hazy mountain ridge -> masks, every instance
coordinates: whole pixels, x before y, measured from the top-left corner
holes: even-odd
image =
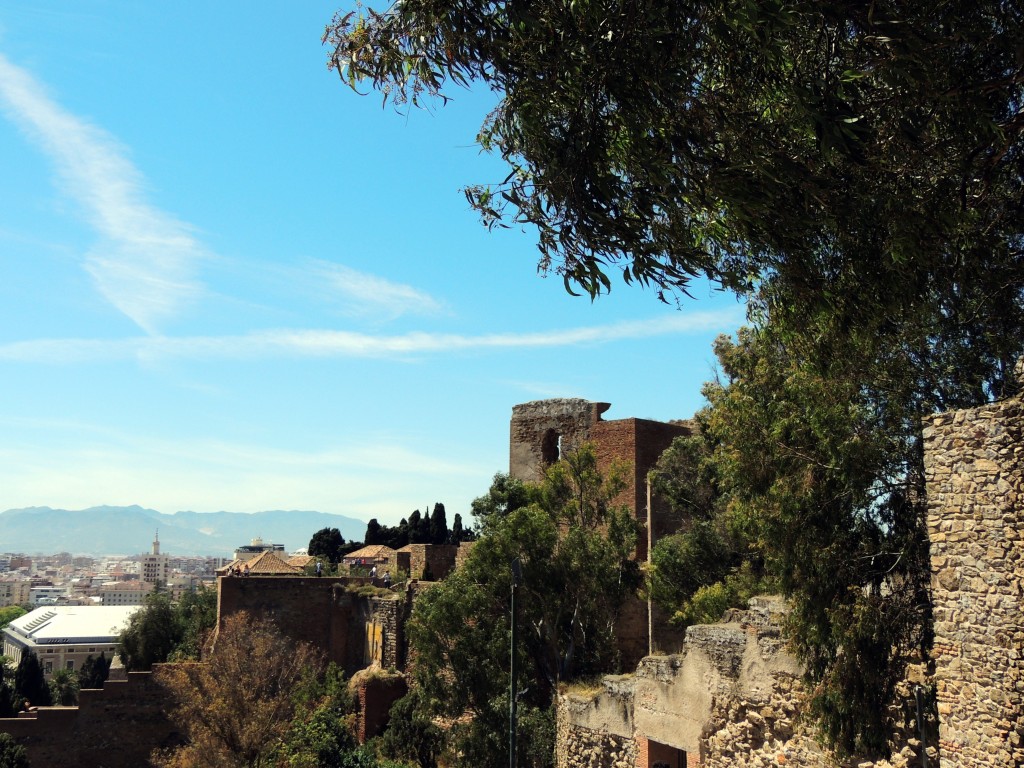
[[[67,552],[86,555],[119,554],[139,554],[151,551],[154,534],[159,531],[161,552],[173,555],[203,555],[229,557],[236,548],[259,536],[266,542],[283,544],[288,552],[306,546],[314,532],[325,527],[337,527],[346,540],[362,540],[367,522],[346,516],[303,510],[274,510],[250,513],[180,511],[173,513],[163,513],[135,505],[124,507],[102,505],[80,510],[55,509],[48,507],[31,507],[0,512],[0,552],[46,553]]]

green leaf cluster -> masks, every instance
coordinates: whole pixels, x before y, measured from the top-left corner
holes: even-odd
[[[1019,307],[1023,268],[1020,258],[1024,61],[1020,54],[1024,16],[1001,0],[946,0],[934,3],[699,0],[689,3],[541,0],[527,4],[455,0],[403,0],[381,13],[361,6],[340,12],[324,31],[329,63],[353,89],[366,84],[397,104],[425,105],[475,81],[493,90],[500,100],[477,135],[481,148],[500,155],[510,169],[503,183],[468,186],[466,196],[489,226],[530,225],[538,234],[541,270],[558,272],[568,288],[594,296],[610,289],[609,272],[618,268],[625,282],[651,285],[660,291],[685,291],[693,276],[707,276],[743,293],[767,279],[781,280],[800,301],[826,305],[841,296],[831,283],[842,275],[864,311],[883,310],[893,300],[907,311],[937,286],[947,297],[984,268],[999,272],[1002,285],[984,311],[991,321],[1007,303]]]
[[[445,580],[423,594],[417,602],[407,629],[413,656],[413,691],[406,705],[421,726],[418,744],[432,733],[427,723],[437,717],[451,723],[440,745],[416,748],[416,758],[423,766],[445,754],[458,754],[469,764],[507,764],[512,575],[511,563],[518,558],[522,574],[516,593],[518,638],[516,653],[521,671],[518,709],[524,744],[533,746],[519,755],[522,765],[548,766],[553,758],[552,695],[562,681],[619,670],[613,628],[622,602],[640,586],[640,574],[633,558],[639,529],[629,509],[613,503],[622,486],[621,467],[614,467],[605,475],[599,471],[593,445],[583,445],[549,468],[541,484],[521,487],[498,476],[484,505],[504,498],[484,520],[482,534],[464,564]]]
[[[347,551],[345,539],[337,528],[325,527],[314,533],[309,542],[306,553],[313,558],[321,558],[330,564],[338,564]]]
[[[102,688],[109,675],[112,659],[108,661],[103,651],[98,657],[88,656],[81,666],[78,672],[78,685],[80,689],[95,689]]]
[[[30,768],[30,762],[29,762],[26,749],[18,743],[10,734],[4,733],[0,733],[0,768]]]
[[[27,700],[33,706],[48,706],[52,704],[52,697],[41,666],[35,654],[28,650],[24,650],[14,673],[14,692],[22,701]]]
[[[143,607],[133,614],[119,639],[118,653],[128,671],[149,670],[156,663],[199,659],[205,642],[216,624],[217,608],[217,595],[215,590],[201,587],[197,590],[186,592],[176,604],[166,592],[154,592],[149,594]]]

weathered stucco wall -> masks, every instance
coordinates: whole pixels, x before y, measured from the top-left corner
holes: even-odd
[[[924,429],[929,531],[933,578],[935,680],[944,768],[974,768],[1024,765],[1024,612],[1024,560],[1022,556],[1022,494],[1024,490],[1024,403],[1018,398],[970,410],[941,414],[931,418]]]
[[[781,765],[814,768],[837,765],[865,768],[907,767],[921,765],[921,742],[916,739],[912,681],[902,685],[892,713],[896,722],[892,743],[893,760],[874,763],[856,756],[842,762],[822,750],[814,738],[813,725],[801,719],[803,696],[799,663],[785,650],[781,629],[784,604],[777,598],[755,598],[748,611],[732,611],[721,624],[689,627],[682,654],[645,657],[632,675],[606,677],[599,692],[567,693],[559,698],[555,764],[560,768],[683,766],[713,768],[761,768]],[[937,766],[935,747],[928,751],[931,767]]]

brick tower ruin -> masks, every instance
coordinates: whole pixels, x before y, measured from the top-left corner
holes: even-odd
[[[588,441],[594,444],[600,469],[605,472],[615,458],[630,465],[626,488],[616,501],[628,506],[646,531],[648,520],[646,476],[662,453],[675,438],[692,434],[693,424],[688,421],[663,422],[633,418],[606,421],[601,418],[611,404],[575,398],[562,398],[534,401],[513,406],[510,428],[510,476],[526,482],[537,482],[542,479],[545,468],[569,451]],[[666,505],[654,498],[651,505],[651,534],[655,539],[676,530],[678,523],[671,515]],[[637,557],[646,560],[649,536],[641,536]]]
[[[534,401],[514,406],[510,426],[510,476],[525,482],[536,482],[542,479],[545,468],[585,442],[591,442],[595,447],[599,470],[605,473],[615,459],[628,464],[627,486],[615,501],[628,507],[639,522],[642,530],[635,557],[644,562],[654,541],[678,529],[679,523],[666,503],[654,496],[649,505],[646,478],[661,454],[675,438],[692,434],[695,425],[686,421],[661,422],[634,418],[606,421],[601,418],[611,404],[575,398]],[[629,668],[654,649],[675,650],[682,641],[678,632],[667,630],[667,624],[653,616],[649,605],[635,598],[622,605],[615,631],[624,667]]]

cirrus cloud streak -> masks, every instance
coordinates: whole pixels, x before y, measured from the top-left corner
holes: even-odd
[[[358,358],[412,358],[445,353],[510,349],[547,348],[602,344],[625,340],[704,332],[734,327],[742,321],[742,309],[738,308],[724,311],[677,313],[657,318],[578,328],[520,333],[499,333],[478,335],[420,332],[392,335],[376,335],[340,330],[269,330],[240,335],[175,337],[153,336],[123,339],[42,339],[0,344],[0,361],[12,362],[64,364],[123,360],[194,359],[244,360],[287,357]]]

